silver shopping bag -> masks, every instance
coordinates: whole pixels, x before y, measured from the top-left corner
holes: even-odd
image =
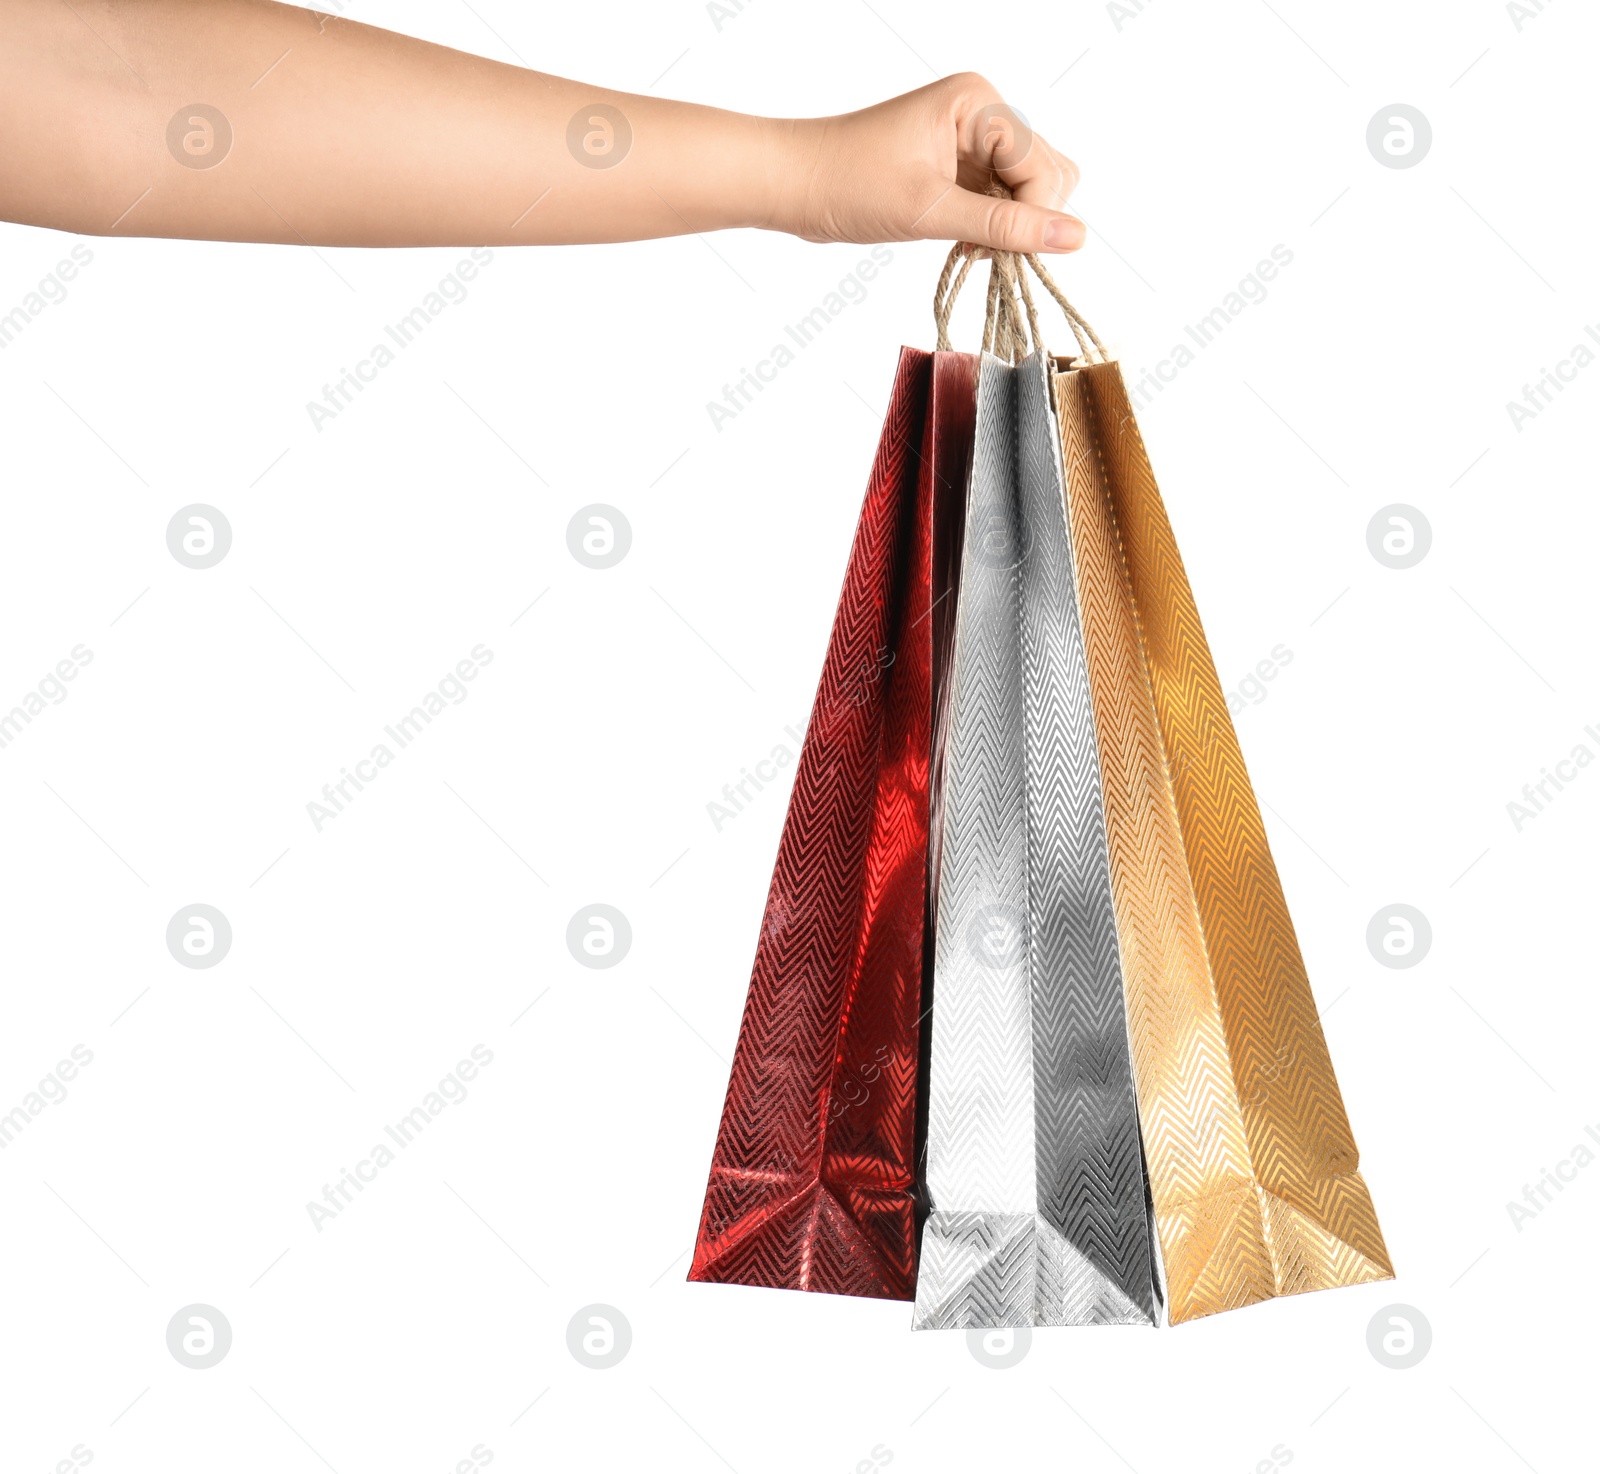
[[[925,1183],[929,1210],[921,1243],[914,1318],[915,1328],[1154,1323],[1159,1296],[1127,1032],[1093,717],[1065,516],[1060,441],[1049,384],[1050,360],[1037,347],[1016,365],[986,352],[980,367],[974,450],[961,569],[938,852]],[[1012,312],[1017,331],[1005,351],[1020,357],[1020,315]]]

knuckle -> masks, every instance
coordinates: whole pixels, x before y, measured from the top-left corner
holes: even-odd
[[[966,111],[981,100],[992,100],[999,97],[999,91],[981,74],[974,71],[965,71],[951,75],[943,80],[959,110]]]

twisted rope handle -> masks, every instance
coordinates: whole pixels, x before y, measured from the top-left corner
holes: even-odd
[[[1045,351],[1037,312],[1026,275],[1018,263],[1024,261],[1061,308],[1073,332],[1081,356],[1091,362],[1108,362],[1109,355],[1100,337],[1067,298],[1036,255],[991,251],[991,268],[981,349],[1016,363],[1027,355],[1030,340],[1034,351]],[[948,255],[933,296],[937,351],[951,350],[948,326],[954,303],[976,259],[977,248],[957,242]],[[997,197],[1010,198],[1010,190],[996,180],[986,192]]]

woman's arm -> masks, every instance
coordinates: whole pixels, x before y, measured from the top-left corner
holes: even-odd
[[[1076,250],[1084,227],[1062,211],[1077,177],[1073,164],[1028,131],[981,77],[966,73],[856,113],[826,119],[776,120],[617,92],[521,69],[365,25],[266,0],[0,0],[0,218],[73,232],[356,246],[573,243],[627,240],[744,226],[781,230],[815,240],[959,239],[1008,250]],[[992,171],[1014,189],[1014,202],[983,195]]]

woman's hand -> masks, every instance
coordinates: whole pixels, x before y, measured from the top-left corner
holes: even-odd
[[[967,72],[848,115],[792,122],[784,176],[774,184],[777,203],[769,225],[814,241],[878,242],[923,239],[959,240],[1011,252],[1069,252],[1083,245],[1083,223],[1063,210],[1079,179],[1076,165],[1034,132],[982,76]],[[1011,201],[983,192],[995,177],[1012,189]]]

